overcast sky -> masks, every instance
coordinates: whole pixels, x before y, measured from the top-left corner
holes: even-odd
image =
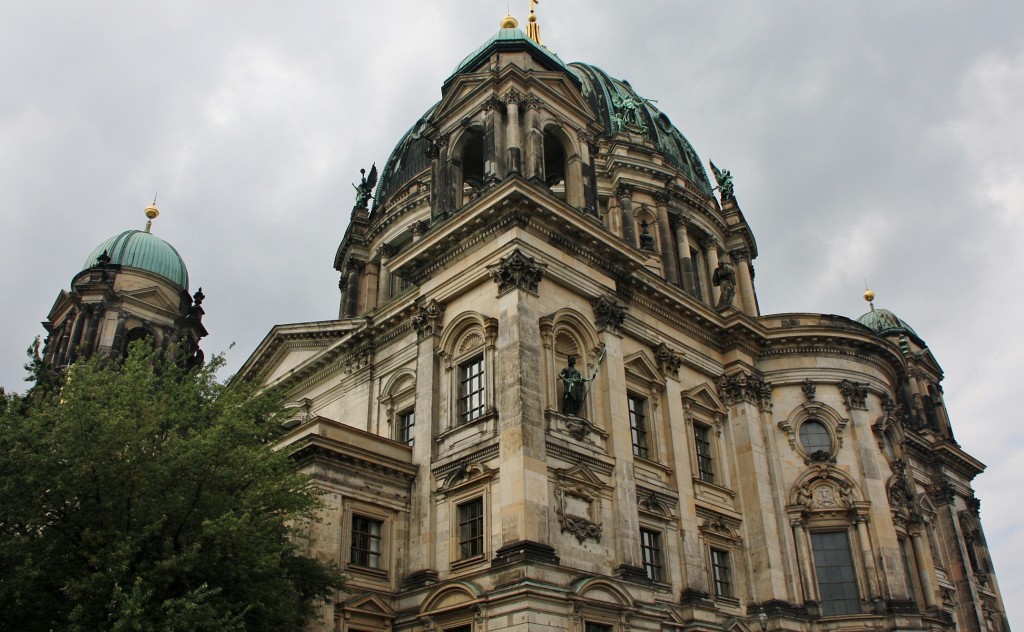
[[[894,310],[927,341],[946,372],[946,399],[959,443],[990,467],[975,483],[1011,624],[1024,622],[1024,493],[1016,482],[1024,454],[1021,392],[1024,354],[1024,260],[1019,255],[1024,221],[1024,1],[976,2],[864,0],[837,2],[544,0],[538,9],[544,43],[565,60],[592,62],[658,103],[699,152],[734,173],[737,197],[758,241],[756,286],[763,313],[803,311],[860,316],[865,278],[877,294],[876,305]],[[335,318],[339,299],[333,255],[349,218],[359,168],[383,164],[397,140],[440,95],[440,86],[457,63],[495,33],[507,0],[333,2],[193,1],[58,2],[2,0],[0,27],[0,296],[0,386],[22,390],[24,352],[55,299],[97,244],[124,229],[144,227],[143,209],[158,191],[161,212],[153,231],[174,245],[187,261],[193,287],[206,292],[207,353],[227,350],[230,371],[236,370],[274,324]],[[513,0],[512,12],[525,22],[527,0]]]

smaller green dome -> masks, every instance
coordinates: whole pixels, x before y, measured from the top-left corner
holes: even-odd
[[[106,240],[96,247],[83,264],[83,270],[97,266],[97,258],[106,252],[111,264],[116,264],[128,268],[142,269],[158,275],[170,281],[187,292],[189,284],[188,272],[183,259],[172,245],[148,232],[137,230],[128,230]]]
[[[857,319],[860,324],[864,325],[880,335],[888,334],[909,333],[916,337],[916,332],[904,321],[899,318],[892,312],[886,309],[877,309],[872,306],[871,311],[862,315]]]

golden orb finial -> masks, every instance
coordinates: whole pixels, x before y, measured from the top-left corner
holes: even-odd
[[[870,289],[866,289],[863,295],[864,300],[868,302],[871,306],[873,310],[873,301],[875,297],[875,293]]]
[[[156,205],[156,198],[155,196],[153,202],[145,208],[144,212],[147,218],[147,222],[145,228],[145,232],[149,233],[152,225],[152,220],[159,216],[160,212]]]
[[[505,29],[513,29],[518,27],[518,22],[516,18],[510,15],[506,15],[501,21],[500,28]]]

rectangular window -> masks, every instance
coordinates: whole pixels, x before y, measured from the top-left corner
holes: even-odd
[[[471,632],[473,626],[469,625],[461,625],[459,626],[445,629],[444,632]]]
[[[460,552],[459,559],[466,559],[483,555],[484,551],[483,546],[484,542],[483,503],[483,498],[477,498],[457,505],[458,527]]]
[[[381,548],[383,521],[353,514],[352,519],[350,563],[359,566],[377,569],[381,568]]]
[[[460,423],[466,423],[481,417],[485,413],[484,390],[484,360],[483,355],[479,355],[459,365],[459,387],[458,406]]]
[[[633,454],[643,458],[648,458],[649,454],[646,420],[646,399],[632,394],[628,394],[629,421],[631,430]]]
[[[711,548],[711,555],[714,589],[716,597],[725,597],[730,598],[734,596],[732,586],[732,572],[730,555],[728,551],[719,549]]]
[[[816,532],[810,534],[818,586],[821,600],[822,614],[828,616],[861,613],[861,607],[855,571],[852,559],[848,535],[846,531]]]
[[[598,623],[586,622],[585,625],[585,632],[613,632],[613,628],[611,625]]]
[[[662,577],[662,564],[660,538],[660,532],[645,529],[641,529],[640,533],[641,537],[641,546],[643,566],[648,578],[654,581],[661,581]]]
[[[710,428],[704,425],[694,424],[694,432],[699,480],[709,483],[714,483],[715,481],[710,439]]]
[[[414,441],[415,411],[411,409],[398,414],[397,441],[405,444],[413,447]]]

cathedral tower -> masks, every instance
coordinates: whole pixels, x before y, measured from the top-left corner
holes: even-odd
[[[145,209],[147,220],[145,230],[127,230],[104,241],[88,255],[81,271],[73,277],[70,291],[62,290],[43,325],[47,331],[44,358],[55,366],[65,366],[80,357],[97,353],[116,355],[124,353],[131,342],[149,337],[157,348],[167,349],[172,345],[180,345],[189,362],[202,363],[203,357],[198,341],[208,334],[202,323],[204,296],[201,289],[190,297],[188,272],[184,262],[174,247],[151,232],[152,222],[159,214],[155,202]]]

